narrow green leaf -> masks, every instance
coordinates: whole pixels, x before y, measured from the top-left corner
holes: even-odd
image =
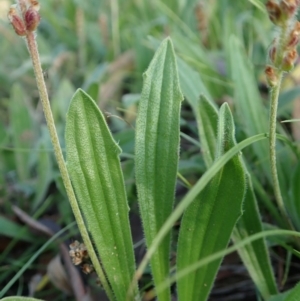
[[[102,114],[93,100],[83,91],[79,89],[73,96],[67,116],[66,129],[66,146],[68,170],[77,196],[80,207],[86,220],[87,227],[91,234],[105,271],[117,299],[123,301],[134,273],[135,265],[128,213],[128,207],[119,157],[121,150],[113,139]],[[137,284],[134,292],[137,294]]]
[[[264,4],[259,0],[247,0],[259,9],[259,10],[266,14],[266,9]]]
[[[94,71],[92,73],[88,73],[89,75],[85,80],[85,81],[83,84],[83,89],[86,91],[90,89],[90,85],[91,87],[95,82],[98,86],[100,81],[101,82],[103,78],[106,73],[108,68],[108,64],[107,62],[103,62],[95,67]]]
[[[198,104],[195,109],[196,117],[198,125],[198,129],[202,148],[202,153],[207,169],[211,166],[213,162],[216,149],[216,145],[218,122],[218,111],[205,96],[201,96]]]
[[[151,245],[154,238],[163,224],[171,213],[173,206],[179,151],[179,127],[180,107],[183,97],[180,90],[175,56],[171,40],[168,38],[162,42],[144,76],[144,81],[136,127],[136,140],[135,153],[136,179],[138,194],[138,198],[147,246]],[[151,267],[155,285],[163,281],[169,274],[169,263],[170,233],[164,239],[155,253],[151,261]],[[170,300],[170,293],[168,289],[159,294],[158,300]]]
[[[267,301],[285,301],[289,293],[290,292],[283,292],[285,293],[281,293],[277,295],[270,297],[272,298],[267,299]]]
[[[289,123],[296,122],[300,122],[300,119],[289,119],[291,120],[286,120],[280,122],[282,123]]]
[[[46,242],[45,241],[44,245],[39,248],[36,252],[32,254],[26,263],[22,265],[16,274],[7,282],[5,286],[1,288],[0,294],[0,298],[4,296],[7,292],[16,282],[22,275],[31,265],[42,253],[49,245],[61,236],[64,232],[68,230],[73,226],[74,226],[75,222],[74,222],[59,231],[54,235]]]
[[[88,89],[87,93],[94,99],[98,99],[99,91],[100,85],[99,87],[99,82],[95,82],[91,84]]]
[[[61,121],[65,123],[66,114],[65,114],[68,109],[69,103],[69,99],[71,99],[74,93],[75,89],[70,80],[66,79],[62,79],[64,80],[61,80],[59,85],[55,91],[52,97],[51,104],[52,113],[56,122],[59,126],[60,125],[59,121]]]
[[[199,73],[194,70],[184,61],[178,57],[177,57],[179,77],[180,79],[180,84],[183,93],[192,107],[195,108],[198,106],[198,103],[200,95],[204,95],[208,98],[211,99],[211,97],[200,76]]]
[[[136,272],[137,275],[140,275],[145,269],[149,261],[152,257],[155,252],[157,247],[160,243],[173,227],[175,222],[180,218],[183,213],[195,199],[198,195],[222,168],[229,161],[242,150],[253,143],[267,138],[267,134],[259,134],[252,137],[246,139],[236,145],[223,155],[215,161],[211,167],[207,170],[197,182],[189,191],[185,196],[182,201],[178,204],[172,213],[166,221],[158,233],[150,247],[148,247],[147,254],[141,262]]]
[[[300,282],[298,282],[298,284],[292,289],[284,300],[285,301],[297,301],[299,300],[300,292]]]
[[[276,284],[271,265],[268,251],[266,245],[265,240],[262,238],[253,242],[238,250],[238,252],[252,279],[264,299],[266,299],[273,295],[278,293]],[[252,235],[263,231],[256,199],[253,189],[250,175],[247,175],[247,191],[245,197],[242,217],[239,220],[233,232],[232,237],[233,241],[236,243]]]
[[[41,144],[38,150],[38,159],[37,172],[36,193],[35,197],[33,201],[33,210],[36,210],[43,200],[47,192],[48,187],[52,179],[52,170],[50,154],[49,152],[45,150],[45,148],[44,144]]]
[[[248,250],[243,250],[242,254],[242,258],[247,266],[249,266],[250,274],[256,284],[260,289],[263,296],[269,296],[278,292],[277,291],[273,275],[269,260],[268,253],[263,239],[256,242],[254,247],[251,245]],[[213,155],[215,152],[215,146],[216,142],[218,113],[214,106],[204,97],[202,95],[198,107],[196,107],[196,113],[202,149],[202,153],[208,168],[213,163]],[[250,197],[251,195],[254,197],[251,185],[251,192],[249,189],[247,193],[248,199],[248,203],[251,202],[246,211],[245,224],[241,222],[237,225],[241,225],[240,230],[240,236],[236,235],[236,240],[245,236],[241,234],[250,234],[245,230],[255,228],[257,232],[261,231],[261,227],[258,210],[255,204],[256,200]],[[247,223],[247,213],[250,217],[249,223]],[[254,219],[257,224],[251,225],[251,221],[254,222]],[[255,216],[256,218],[251,219],[251,216]],[[260,253],[261,255],[262,260],[260,260]],[[235,230],[235,234],[239,230]]]
[[[33,242],[35,239],[29,231],[23,227],[8,219],[3,216],[0,215],[0,235],[3,235],[8,237],[15,238],[30,242]]]
[[[281,294],[275,295],[277,296],[273,296],[266,301],[299,301],[300,291],[300,282],[298,282],[298,284],[292,289],[288,291]]]
[[[178,66],[180,82],[182,89],[183,93],[192,107],[197,121],[200,140],[202,147],[202,152],[206,166],[209,167],[212,163],[214,158],[217,132],[217,127],[218,113],[215,105],[210,101],[211,97],[207,89],[201,79],[199,74],[195,71],[186,63],[182,59],[178,58]]]
[[[300,237],[300,233],[296,231],[286,230],[266,230],[268,231],[263,231],[259,233],[254,234],[247,238],[234,245],[222,250],[208,256],[191,265],[180,271],[178,271],[172,276],[168,278],[156,288],[158,292],[170,286],[177,281],[202,267],[203,267],[214,261],[227,255],[237,250],[258,239],[265,238],[269,238],[277,236],[293,236]]]
[[[236,155],[225,165],[221,169],[197,197],[184,214],[181,224],[178,246],[177,257],[177,268],[178,272],[207,256],[226,248],[228,243],[233,229],[242,212],[242,202],[245,194],[246,184],[243,166],[239,155]],[[214,279],[222,259],[211,263],[195,272],[189,274],[178,281],[178,292],[179,300],[185,301],[206,300],[213,284]],[[226,103],[220,108],[218,130],[218,143],[217,158],[221,157],[228,150],[235,146],[234,127],[232,116],[228,105]]]
[[[290,183],[290,188],[291,196],[286,202],[288,212],[292,219],[298,230],[300,230],[300,201],[299,203],[300,197],[300,187],[299,183],[300,175],[300,163],[298,163],[293,171]]]
[[[8,137],[7,132],[5,125],[1,122],[0,123],[0,147],[3,147],[4,146],[6,142]]]
[[[262,102],[257,88],[257,84],[254,77],[253,67],[244,53],[245,52],[240,42],[235,36],[231,36],[229,43],[229,49],[230,63],[231,77],[234,84],[234,99],[239,119],[247,135],[250,136],[264,132],[268,132],[268,113]],[[265,174],[271,179],[269,163],[268,159],[269,153],[268,145],[266,141],[262,141],[253,145],[253,148],[260,162]]]
[[[9,114],[11,126],[11,132],[13,144],[15,149],[14,152],[16,163],[16,167],[19,179],[23,182],[29,178],[29,164],[30,152],[19,151],[19,149],[29,149],[33,147],[34,135],[33,126],[33,122],[31,117],[29,113],[29,109],[24,100],[24,93],[19,85],[13,85],[12,91]]]

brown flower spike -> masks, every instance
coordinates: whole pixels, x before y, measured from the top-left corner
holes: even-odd
[[[89,258],[89,256],[86,248],[84,244],[77,241],[75,241],[71,244],[70,245],[70,249],[69,253],[71,258],[74,265],[79,265],[84,261]]]
[[[278,82],[278,76],[276,71],[273,67],[268,65],[265,69],[265,73],[269,86],[272,87],[276,86]]]
[[[282,12],[279,5],[273,0],[268,0],[266,4],[266,8],[270,19],[275,25],[279,25],[281,22],[282,16]]]
[[[40,16],[38,12],[34,9],[33,8],[29,8],[25,13],[25,19],[26,29],[31,32],[35,30],[36,30],[37,27],[40,21]]]
[[[293,50],[288,51],[285,55],[283,59],[282,66],[282,70],[286,71],[287,72],[294,68],[294,63],[295,63],[298,57],[298,55],[296,49],[291,49]]]
[[[300,0],[268,0],[266,4],[266,8],[268,12],[270,20],[279,27],[280,31],[281,37],[274,40],[269,50],[269,58],[271,65],[266,67],[265,72],[269,86],[274,87],[278,82],[278,74],[281,72],[288,72],[292,70],[298,57],[296,48],[300,40],[300,22],[295,20],[295,16],[300,4]]]
[[[280,9],[281,9],[283,14],[290,18],[296,13],[297,7],[299,4],[297,0],[282,0],[280,3]]]
[[[8,18],[14,29],[17,35],[21,36],[25,36],[28,32],[32,32],[35,31],[40,21],[40,16],[38,12],[39,8],[39,2],[34,0],[23,0],[22,2],[22,6],[21,8],[21,4],[17,5],[12,5],[10,9],[8,14]]]
[[[26,34],[26,28],[24,23],[21,17],[18,15],[17,10],[15,5],[12,5],[10,9],[8,14],[8,18],[14,29],[17,35],[21,36],[25,36]]]

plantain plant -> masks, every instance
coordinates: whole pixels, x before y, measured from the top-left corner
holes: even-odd
[[[271,264],[269,252],[265,240],[266,236],[291,235],[295,246],[299,246],[299,233],[289,216],[281,194],[276,163],[276,112],[280,83],[283,73],[291,69],[296,56],[295,51],[300,31],[298,22],[293,21],[300,1],[267,1],[267,7],[271,20],[282,29],[279,36],[270,49],[270,60],[272,64],[265,69],[271,89],[271,103],[269,133],[266,120],[257,120],[257,115],[264,112],[254,112],[259,105],[252,102],[249,88],[253,82],[243,84],[244,73],[250,73],[247,60],[236,38],[230,37],[229,46],[235,49],[230,52],[232,78],[240,83],[236,90],[237,96],[243,99],[238,110],[247,115],[249,137],[237,143],[235,136],[235,125],[230,106],[225,102],[219,109],[214,103],[205,87],[200,91],[195,88],[190,90],[190,81],[201,81],[197,78],[192,78],[193,72],[183,60],[177,58],[170,38],[166,38],[159,46],[143,78],[143,87],[140,99],[135,131],[135,174],[138,200],[145,238],[147,252],[140,265],[136,267],[129,221],[129,208],[120,161],[121,150],[110,131],[104,116],[93,99],[81,89],[77,90],[71,100],[67,114],[65,131],[66,155],[64,159],[56,131],[40,62],[35,33],[40,19],[38,1],[20,0],[10,9],[9,17],[14,29],[19,36],[24,36],[31,58],[41,100],[57,161],[71,206],[88,255],[110,301],[142,301],[143,293],[138,284],[146,265],[150,263],[154,289],[144,298],[156,298],[160,301],[171,301],[171,285],[176,281],[176,293],[178,301],[207,301],[218,270],[225,255],[237,250],[263,300],[292,300],[300,294],[300,285],[283,295],[279,294]],[[180,148],[180,111],[184,95],[188,99],[196,118],[206,171],[174,208]],[[274,191],[284,229],[264,231],[255,194],[252,175],[247,166],[247,160],[242,153],[243,148],[250,146],[258,157],[264,157],[267,147],[265,143],[268,138],[269,142],[271,174],[266,166],[262,167],[274,184]],[[176,270],[170,268],[170,248],[173,225],[181,218],[177,247]],[[25,300],[32,301],[37,299],[21,297],[9,297],[0,300],[14,301]],[[297,195],[295,180],[292,184]],[[292,219],[300,218],[296,213]],[[228,247],[230,240],[234,246]],[[6,294],[3,288],[0,295]]]

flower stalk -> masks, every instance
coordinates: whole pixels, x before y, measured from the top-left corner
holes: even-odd
[[[270,89],[270,105],[269,128],[269,147],[271,170],[275,197],[279,210],[286,221],[289,228],[293,229],[293,227],[285,207],[280,188],[276,162],[276,136],[277,114],[278,101],[281,84],[284,73],[291,71],[298,56],[297,53],[296,48],[299,41],[300,29],[300,23],[295,20],[295,15],[300,4],[300,0],[280,0],[282,1],[269,0],[266,4],[266,8],[268,12],[270,20],[280,29],[279,37],[273,41],[271,48],[270,46],[269,57],[270,65],[266,66],[265,73]]]
[[[9,12],[8,17],[15,31],[19,36],[23,36],[26,40],[27,46],[32,62],[37,85],[46,121],[49,131],[54,150],[55,155],[62,178],[67,194],[73,212],[80,232],[90,258],[103,287],[105,290],[110,300],[114,300],[112,291],[107,281],[97,256],[93,247],[80,210],[76,198],[71,182],[58,137],[51,109],[47,90],[44,78],[35,36],[35,31],[40,21],[39,9],[39,5],[38,1],[32,0],[18,0],[16,5],[12,6]]]

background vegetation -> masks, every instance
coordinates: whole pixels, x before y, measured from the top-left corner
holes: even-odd
[[[105,115],[114,137],[123,151],[121,155],[128,199],[133,213],[131,218],[134,240],[141,245],[135,254],[143,254],[143,242],[137,214],[136,193],[134,174],[134,129],[138,102],[142,88],[142,74],[147,68],[157,47],[166,36],[171,36],[177,58],[180,82],[183,93],[187,99],[182,103],[181,122],[181,139],[179,172],[193,185],[205,171],[207,165],[199,147],[197,120],[192,109],[202,92],[219,107],[226,101],[232,110],[236,128],[236,137],[238,142],[252,135],[268,131],[268,94],[263,73],[268,50],[274,36],[274,27],[268,18],[262,1],[209,0],[155,1],[132,0],[122,1],[59,1],[53,0],[41,2],[41,23],[38,30],[38,44],[56,125],[61,143],[64,148],[64,131],[67,112],[71,98],[77,88],[82,88],[94,98]],[[0,58],[0,181],[0,287],[4,287],[46,241],[49,236],[73,222],[73,217],[54,158],[39,99],[31,64],[24,41],[14,33],[6,18],[11,1],[0,0]],[[58,253],[58,245],[52,242],[6,292],[4,296],[30,294],[48,300],[74,300],[67,296],[69,284],[48,280],[62,276],[57,274],[58,266],[53,267],[53,259]],[[299,142],[300,138],[299,123],[281,124],[277,130],[290,140],[290,147],[278,144],[278,167],[283,196],[287,201],[286,206],[296,229],[300,230],[300,185]],[[286,226],[275,205],[266,143],[245,150],[246,164],[252,177],[253,184],[265,229]],[[261,300],[237,254],[225,258],[217,278],[210,300]],[[299,261],[287,238],[279,237],[268,241],[277,283],[280,289],[287,290],[299,280]],[[300,118],[299,93],[298,83],[300,69],[297,67],[285,77],[279,103],[279,120]],[[186,183],[179,179],[176,188],[176,200],[180,201],[187,190]],[[78,238],[78,233],[74,225],[69,231],[71,240]],[[27,219],[24,212],[40,222],[37,226]],[[94,279],[84,277],[97,292]],[[48,226],[52,232],[45,235],[41,226]],[[143,279],[145,286],[149,280],[146,274]]]

